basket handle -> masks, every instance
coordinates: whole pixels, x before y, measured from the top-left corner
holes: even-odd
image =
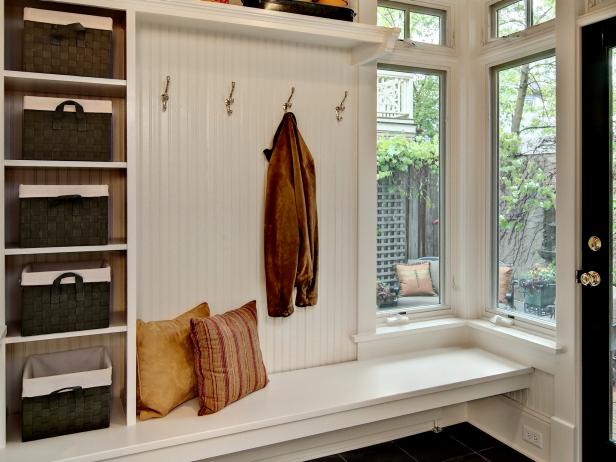
[[[86,29],[82,24],[77,22],[66,25],[54,25],[50,36],[51,45],[60,46],[63,39],[69,38],[68,34],[64,31],[72,31],[76,32],[76,47],[85,47],[85,43]]]
[[[60,288],[62,280],[71,277],[75,277],[75,283],[76,299],[80,301],[84,300],[85,296],[84,292],[84,288],[83,277],[77,273],[71,272],[67,272],[62,274],[55,278],[53,282],[51,297],[51,303],[59,303],[60,297]]]
[[[62,195],[48,198],[48,203],[50,207],[58,206],[66,202],[73,201],[77,201],[83,198],[81,195],[77,194],[72,194],[74,195]]]
[[[82,387],[80,386],[74,386],[72,387],[65,387],[54,391],[49,394],[51,395],[58,394],[60,393],[73,391],[82,390]]]
[[[63,129],[61,123],[65,115],[66,114],[64,110],[66,106],[71,106],[75,107],[75,117],[79,122],[78,131],[86,131],[86,119],[83,107],[81,104],[73,100],[66,100],[61,103],[56,107],[54,112],[53,119],[52,128],[55,130]]]

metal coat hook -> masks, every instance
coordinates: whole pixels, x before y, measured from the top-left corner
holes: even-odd
[[[336,113],[336,120],[339,122],[343,120],[342,114],[345,110],[346,109],[345,104],[346,101],[348,96],[348,91],[345,91],[344,97],[340,103],[335,109]]]
[[[292,87],[290,96],[289,97],[286,103],[283,104],[283,108],[285,113],[292,107],[292,105],[291,101],[294,95],[295,91],[295,87]]]
[[[167,107],[169,99],[169,92],[168,94],[171,79],[170,75],[166,76],[166,83],[164,91],[162,95],[161,94],[162,108],[163,112],[167,111]]]
[[[231,106],[234,102],[233,94],[235,89],[236,83],[235,81],[232,81],[231,86],[231,90],[229,96],[225,101],[226,110],[228,115],[232,115],[233,111],[231,107]]]

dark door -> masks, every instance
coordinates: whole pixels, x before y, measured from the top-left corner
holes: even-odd
[[[616,205],[616,193],[614,181],[614,140],[614,119],[615,97],[614,92],[616,61],[616,17],[582,28],[582,255],[582,270],[578,274],[578,279],[582,286],[582,453],[584,462],[603,461],[616,461],[616,423],[614,375],[614,329],[613,286],[616,282],[613,258],[616,233],[614,229]]]

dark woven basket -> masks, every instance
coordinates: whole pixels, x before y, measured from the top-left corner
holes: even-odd
[[[106,245],[108,241],[108,197],[61,196],[52,198],[20,198],[20,247],[84,246],[101,245]]]
[[[107,30],[87,29],[79,24],[59,25],[25,20],[23,34],[23,71],[34,72],[107,78],[112,74],[112,32]]]
[[[59,276],[54,280],[53,285],[45,286],[22,286],[22,317],[21,328],[22,336],[38,335],[63,332],[105,328],[109,327],[110,299],[110,282],[99,282],[85,283],[80,275],[68,272]],[[62,279],[74,276],[76,284],[61,284]]]
[[[103,386],[83,389],[79,387],[68,391],[61,390],[48,395],[29,398],[22,398],[22,440],[27,441],[73,433],[109,427],[112,395],[111,386]]]
[[[112,115],[108,113],[86,113],[78,102],[68,100],[58,105],[55,111],[24,110],[23,119],[23,158],[37,160],[78,161],[111,161]],[[75,112],[64,112],[65,106],[75,106]]]

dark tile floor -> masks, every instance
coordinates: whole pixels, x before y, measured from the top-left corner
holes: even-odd
[[[441,433],[428,432],[411,436],[385,443],[313,460],[313,462],[455,462],[527,462],[532,460],[510,448],[468,423],[463,423],[445,428]]]

